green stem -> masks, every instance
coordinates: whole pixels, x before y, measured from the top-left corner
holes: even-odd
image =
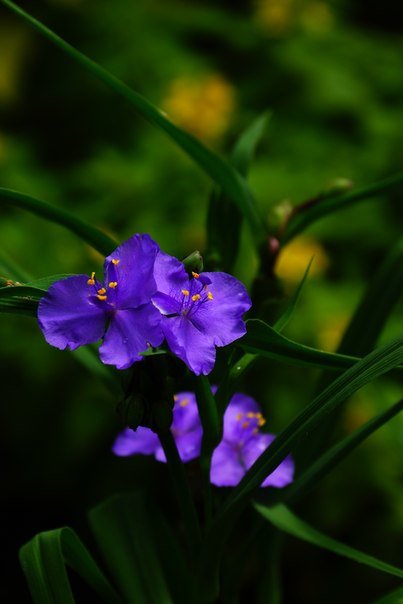
[[[213,513],[213,500],[210,479],[211,459],[214,450],[219,443],[221,438],[222,428],[218,413],[214,396],[211,390],[211,386],[206,376],[198,376],[196,383],[196,389],[197,403],[202,426],[203,430],[203,434],[200,459],[200,464],[202,476],[202,485],[204,504],[204,516],[206,530],[210,525]]]
[[[175,488],[176,494],[181,511],[189,544],[190,553],[195,561],[200,547],[201,539],[201,535],[199,521],[193,498],[191,494],[184,467],[178,452],[175,441],[170,431],[166,431],[158,434],[162,446],[170,469]]]

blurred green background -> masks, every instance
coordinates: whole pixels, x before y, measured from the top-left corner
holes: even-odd
[[[250,0],[238,1],[50,0],[20,3],[64,37],[167,112],[172,119],[224,155],[240,133],[259,113],[269,108],[273,115],[250,174],[250,183],[263,215],[274,224],[288,205],[304,201],[341,176],[361,186],[403,169],[403,17],[399,3],[351,0]],[[134,232],[148,232],[169,253],[182,257],[207,243],[204,226],[210,182],[165,136],[137,117],[127,105],[10,13],[0,7],[0,186],[20,190],[65,208],[123,241]],[[3,601],[30,601],[17,561],[17,548],[39,531],[70,523],[90,541],[83,511],[110,493],[146,484],[161,498],[168,484],[166,468],[147,458],[114,459],[108,450],[120,426],[115,409],[116,400],[69,354],[47,347],[34,320],[4,315],[0,318],[1,390],[2,536],[4,577],[0,585]],[[284,250],[276,270],[287,292],[293,292],[312,255],[316,255],[307,286],[287,334],[300,342],[333,351],[371,275],[402,232],[401,192],[363,203],[323,220]],[[403,419],[399,417],[376,434],[302,502],[301,513],[320,528],[354,546],[402,566],[403,491],[402,482]],[[282,564],[285,603],[368,602],[397,584],[395,580],[288,539]],[[1,255],[10,257],[31,277],[98,270],[102,259],[67,231],[4,205],[0,220]],[[264,406],[270,431],[278,431],[313,397],[319,372],[260,361],[243,387]],[[401,387],[393,376],[370,385],[353,398],[346,409],[340,433],[347,433],[401,397]],[[236,274],[250,286],[257,268],[246,231]],[[385,342],[402,331],[402,307],[397,306],[381,338]],[[250,558],[258,572],[246,569],[250,582],[259,586],[259,560]]]

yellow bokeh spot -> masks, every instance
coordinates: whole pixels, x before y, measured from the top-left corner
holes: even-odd
[[[255,17],[258,23],[269,33],[273,35],[280,36],[286,34],[294,24],[296,13],[296,4],[295,0],[258,0],[256,6]]]
[[[275,271],[277,276],[287,282],[292,283],[299,283],[312,257],[314,257],[309,274],[311,276],[320,276],[324,274],[329,265],[329,259],[323,247],[313,239],[306,237],[298,237],[288,245],[281,251],[277,262]]]
[[[319,328],[317,332],[317,343],[319,348],[331,352],[337,351],[338,344],[339,345],[343,334],[347,326],[349,318],[347,315],[341,314],[343,315],[334,315],[323,324]]]
[[[181,77],[173,80],[162,104],[168,115],[172,120],[201,139],[208,141],[218,140],[227,130],[234,112],[235,104],[235,94],[232,85],[219,74],[211,74],[206,76],[194,77]]]

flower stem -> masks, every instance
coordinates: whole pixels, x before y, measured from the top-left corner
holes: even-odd
[[[165,431],[158,434],[162,446],[170,469],[175,488],[176,495],[180,506],[190,551],[194,561],[197,556],[201,541],[201,535],[199,521],[194,501],[191,494],[184,467],[178,452],[175,441],[170,431]]]
[[[211,390],[211,386],[207,377],[202,375],[197,378],[196,385],[196,394],[199,413],[203,429],[203,434],[200,459],[200,464],[202,476],[202,485],[204,504],[204,514],[205,528],[209,529],[213,514],[213,500],[210,479],[211,459],[214,450],[219,443],[221,436],[222,429],[214,396]]]

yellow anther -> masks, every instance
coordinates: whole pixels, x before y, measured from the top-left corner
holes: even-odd
[[[236,416],[236,420],[239,421],[243,418],[244,414],[242,412],[238,412]]]
[[[98,290],[97,291],[98,294],[103,295],[106,293],[106,289],[104,287]]]
[[[109,282],[108,287],[113,289],[117,287],[118,283],[115,281],[111,282],[113,281]]]
[[[193,302],[197,301],[201,298],[200,294],[196,294],[191,297],[191,298]]]
[[[179,397],[176,393],[173,397],[174,401],[176,402],[178,399]]]
[[[253,412],[248,412],[246,416],[248,418],[253,418],[258,417],[256,416],[258,415]]]
[[[192,276],[197,279],[201,276],[197,273],[192,271]]]
[[[108,298],[107,297],[106,295],[102,295],[98,294],[97,297],[100,301],[104,301]]]
[[[186,407],[189,403],[189,399],[184,399],[180,402],[180,406],[182,407]]]
[[[95,272],[93,272],[92,271],[91,276],[87,281],[87,284],[90,285],[94,285],[95,283],[94,276],[95,278]]]
[[[208,300],[213,300],[213,294],[210,292],[208,292],[207,295]]]
[[[184,296],[189,296],[189,292],[190,294],[189,290],[183,289],[181,291]]]
[[[244,429],[248,428],[250,424],[250,422],[246,421],[244,421],[241,426]]]
[[[265,419],[262,417],[258,419],[258,426],[261,427],[266,423],[266,419]]]
[[[112,259],[111,261],[114,265],[118,265],[120,262],[120,260],[118,259]]]

